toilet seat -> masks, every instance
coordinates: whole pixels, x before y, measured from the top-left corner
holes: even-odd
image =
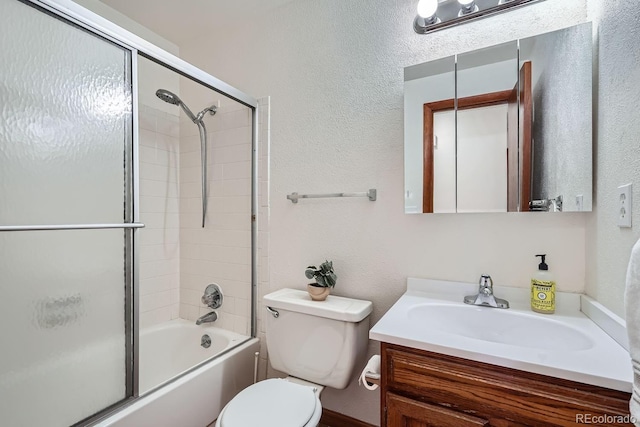
[[[268,379],[252,385],[242,391],[231,400],[221,412],[216,427],[244,427],[248,426],[275,427],[315,427],[319,421],[322,411],[320,402],[313,388],[287,381],[283,379]]]

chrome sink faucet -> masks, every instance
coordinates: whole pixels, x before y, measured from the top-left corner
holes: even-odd
[[[493,282],[490,276],[484,274],[480,276],[478,294],[464,297],[464,303],[467,304],[483,306],[506,309],[509,308],[509,304],[506,300],[495,297],[493,293]]]

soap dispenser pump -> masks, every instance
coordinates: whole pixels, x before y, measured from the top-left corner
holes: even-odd
[[[551,273],[549,272],[549,268],[545,261],[546,254],[539,255],[535,257],[541,257],[541,261],[536,271],[531,280],[531,309],[535,312],[546,314],[553,314],[555,311],[555,298],[556,284]]]

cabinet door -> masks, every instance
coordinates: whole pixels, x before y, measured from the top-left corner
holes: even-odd
[[[488,426],[489,422],[487,420],[461,413],[441,407],[424,403],[410,399],[391,393],[387,393],[386,397],[388,422],[386,427],[469,427]]]

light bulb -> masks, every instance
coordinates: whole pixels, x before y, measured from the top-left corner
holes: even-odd
[[[458,0],[458,1],[461,6],[461,7],[460,11],[458,15],[459,17],[470,13],[477,12],[478,8],[475,4],[475,0]]]
[[[428,18],[434,16],[438,8],[438,0],[419,0],[417,8],[417,12],[420,17],[424,18]]]

